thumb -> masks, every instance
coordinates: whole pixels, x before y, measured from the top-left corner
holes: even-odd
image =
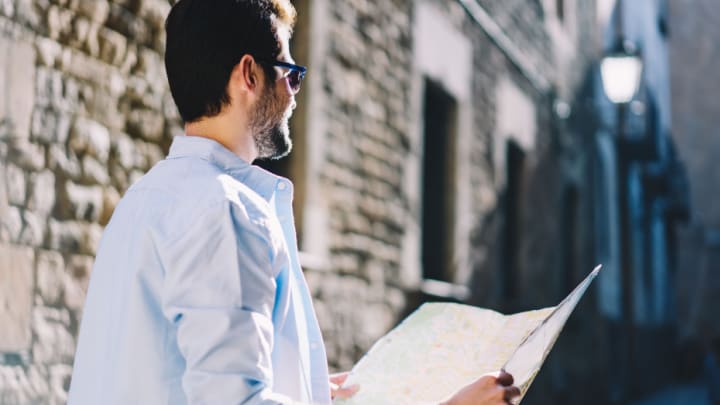
[[[348,387],[338,388],[339,389],[333,391],[333,396],[332,394],[333,399],[347,399],[355,395],[359,390],[359,385],[353,385]]]

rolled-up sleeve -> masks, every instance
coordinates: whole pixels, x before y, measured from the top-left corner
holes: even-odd
[[[165,269],[163,311],[167,320],[173,324],[178,347],[187,365],[181,382],[189,404],[286,404],[294,401],[272,391],[272,363],[273,333],[272,314],[276,289],[274,263],[276,252],[267,230],[250,220],[245,209],[228,200],[209,208],[192,220],[193,224],[183,235],[178,235],[161,248]]]

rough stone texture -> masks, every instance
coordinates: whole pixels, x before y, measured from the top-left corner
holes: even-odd
[[[0,404],[65,403],[76,336],[93,261],[103,228],[124,191],[165,154],[171,135],[183,130],[168,90],[163,65],[163,22],[173,0],[0,0],[0,244],[13,243],[31,259],[20,283],[13,264],[0,254],[0,281],[12,274],[12,284],[0,283],[0,289],[11,287],[13,297],[25,289],[24,340],[0,357]],[[333,370],[349,369],[374,341],[417,305],[417,286],[410,288],[400,281],[407,217],[419,215],[410,203],[419,196],[407,194],[408,160],[418,158],[410,139],[422,120],[413,95],[414,48],[413,27],[416,1],[332,0],[322,1],[324,21],[312,21],[309,0],[295,1],[300,17],[293,46],[299,63],[312,63],[308,82],[317,81],[309,100],[301,92],[293,130],[312,118],[322,120],[322,152],[304,150],[301,138],[289,166],[303,174],[307,165],[319,165],[320,198],[327,203],[327,225],[320,230],[327,242],[324,270],[308,269],[307,275]],[[473,75],[470,83],[472,119],[468,139],[470,196],[472,237],[457,248],[471,251],[468,261],[475,277],[471,287],[475,303],[508,309],[553,304],[559,296],[555,272],[559,261],[558,200],[563,172],[562,149],[556,144],[551,95],[539,92],[489,36],[469,17],[458,1],[431,0],[449,23],[473,44]],[[521,203],[523,236],[519,246],[518,300],[506,301],[495,288],[501,267],[502,188],[495,183],[496,85],[502,78],[512,81],[533,105],[538,116],[521,118],[535,121],[537,144],[526,156],[525,180]],[[480,2],[533,67],[555,85],[561,76],[551,57],[554,48],[546,32],[542,1],[490,0]],[[578,21],[592,21],[592,4],[579,10]],[[300,180],[296,195],[299,212],[307,199]],[[308,38],[314,27],[325,27],[321,36]],[[320,109],[309,112],[311,100],[322,100]],[[586,62],[584,54],[577,57],[577,67]],[[591,23],[578,31],[592,32]],[[534,217],[539,210],[551,214]]]
[[[13,137],[28,138],[33,105],[33,92],[28,90],[33,88],[34,78],[35,55],[32,44],[21,41],[13,41],[0,36],[0,59],[2,66],[0,70],[0,120],[7,120],[12,128]]]
[[[7,187],[7,201],[14,205],[21,206],[25,204],[27,194],[26,191],[26,175],[21,169],[14,165],[11,164],[6,167],[5,171],[6,175],[5,180]]]
[[[63,292],[63,285],[64,261],[63,257],[60,253],[53,251],[38,251],[37,256],[36,269],[36,284],[38,293],[40,297],[45,305],[56,305],[59,301]]]
[[[31,189],[28,202],[28,209],[35,211],[38,215],[47,216],[52,210],[55,204],[55,176],[51,170],[44,170],[43,171],[32,175],[29,183]]]
[[[33,300],[34,266],[34,253],[32,249],[24,247],[2,244],[0,248],[0,323],[3,327],[3,332],[0,336],[0,352],[19,352],[29,349],[31,338],[31,316]]]
[[[71,0],[0,0],[0,305],[3,309],[0,313],[0,404],[62,404],[66,403],[76,336],[93,261],[103,229],[126,188],[165,155],[171,132],[181,126],[176,112],[167,113],[169,96],[161,54],[164,42],[163,23],[171,3],[164,0],[145,1]]]

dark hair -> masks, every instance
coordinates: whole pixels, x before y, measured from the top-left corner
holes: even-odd
[[[184,122],[192,122],[204,117],[216,116],[229,101],[227,86],[233,68],[246,53],[257,58],[275,60],[281,51],[276,29],[283,27],[291,31],[295,18],[295,10],[288,0],[180,0],[172,7],[165,24],[167,37],[166,42],[165,64],[171,93]],[[275,71],[271,66],[261,64],[269,79],[275,79]]]

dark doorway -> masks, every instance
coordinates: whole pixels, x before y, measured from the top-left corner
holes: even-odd
[[[425,80],[424,113],[424,142],[422,208],[422,262],[424,278],[449,282],[453,281],[453,270],[452,261],[454,224],[455,166],[455,146],[457,105],[456,100],[439,85],[429,80]]]
[[[521,243],[521,207],[525,153],[519,145],[513,140],[508,140],[506,146],[506,186],[503,199],[505,224],[503,232],[503,252],[502,267],[500,272],[501,288],[502,297],[507,300],[513,299],[517,296],[518,270],[518,261]]]

